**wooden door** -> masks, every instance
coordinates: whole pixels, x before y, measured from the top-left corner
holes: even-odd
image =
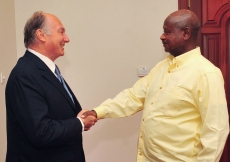
[[[202,27],[198,39],[198,44],[201,48],[202,54],[214,64],[221,69],[225,82],[225,87],[228,106],[228,110],[230,113],[230,0],[178,0],[178,9],[188,9],[196,13],[198,17],[201,21]],[[230,140],[229,137],[224,150],[220,162],[230,162]]]

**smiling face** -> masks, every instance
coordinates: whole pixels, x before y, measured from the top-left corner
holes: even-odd
[[[162,41],[165,51],[170,53],[171,54],[176,57],[177,56],[184,53],[185,49],[184,42],[185,44],[184,33],[185,35],[184,30],[180,29],[181,28],[176,27],[176,23],[174,21],[173,22],[171,17],[168,17],[164,22],[163,29],[164,31],[160,38]]]
[[[45,34],[45,46],[46,54],[50,59],[54,61],[56,59],[60,56],[63,56],[64,54],[64,49],[65,43],[67,43],[70,41],[68,37],[65,32],[65,29],[60,20],[55,16],[50,14],[46,14],[45,27],[44,26]]]

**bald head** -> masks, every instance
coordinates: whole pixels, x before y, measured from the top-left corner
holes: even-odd
[[[161,39],[166,52],[168,52],[174,56],[176,57],[193,49],[196,48],[196,41],[200,27],[200,23],[197,17],[193,12],[188,10],[183,9],[174,12],[169,15],[165,20],[163,26],[164,31],[160,38]]]
[[[174,27],[182,30],[186,27],[189,27],[191,31],[191,38],[195,40],[197,39],[197,36],[200,29],[200,22],[196,15],[191,11],[190,10],[182,9],[183,10],[179,10],[172,13],[167,17],[165,21],[167,21],[174,25]]]

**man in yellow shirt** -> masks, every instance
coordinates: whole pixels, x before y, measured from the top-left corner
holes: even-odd
[[[224,82],[221,71],[200,54],[200,47],[196,47],[196,40],[200,27],[200,23],[196,15],[192,12],[188,10],[179,10],[172,13],[165,19],[163,27],[164,31],[160,38],[162,41],[165,51],[170,53],[165,60],[161,61],[153,68],[149,74],[136,82],[132,88],[126,89],[121,92],[113,99],[108,99],[99,106],[90,111],[85,112],[85,116],[89,115],[93,115],[100,119],[107,118],[126,117],[143,110],[138,146],[137,162],[218,162],[221,156],[229,131],[229,121],[224,86]]]

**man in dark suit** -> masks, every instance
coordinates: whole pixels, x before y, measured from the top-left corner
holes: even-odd
[[[54,62],[58,57],[64,55],[64,45],[70,41],[65,32],[65,29],[60,20],[54,15],[42,12],[35,12],[31,18],[27,22],[24,29],[24,42],[27,49],[24,56],[20,58],[11,73],[7,84],[5,93],[7,117],[7,149],[6,162],[85,162],[84,152],[82,145],[82,130],[88,130],[97,121],[96,118],[91,116],[86,119],[81,119],[80,116],[83,111],[79,103],[68,85],[63,79],[59,81],[60,74],[54,72],[58,71]]]

